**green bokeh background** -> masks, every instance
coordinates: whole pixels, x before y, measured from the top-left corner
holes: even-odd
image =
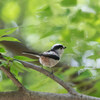
[[[100,97],[100,0],[1,0],[0,3],[0,28],[3,29],[8,28],[17,27],[17,29],[12,35],[12,36],[17,38],[22,41],[22,43],[26,45],[30,48],[32,48],[36,50],[37,51],[42,52],[50,49],[53,44],[58,43],[65,45],[67,48],[65,51],[61,60],[61,62],[66,62],[69,67],[64,69],[62,65],[61,68],[57,69],[55,74],[66,82],[69,82],[74,83],[73,89],[74,88],[79,92],[89,95]],[[58,93],[67,93],[65,89],[49,78],[39,72],[27,69],[28,71],[25,70],[18,75],[18,71],[14,72],[15,75],[22,83],[27,89],[35,91],[47,92]],[[9,91],[16,90],[17,88],[8,77],[3,74],[3,72],[0,72],[0,91]],[[8,53],[6,54],[10,56],[10,52],[6,52]]]

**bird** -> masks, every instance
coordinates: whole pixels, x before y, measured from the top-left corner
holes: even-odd
[[[45,51],[45,52],[39,54],[39,53],[28,52],[24,51],[23,54],[28,54],[33,55],[39,58],[40,65],[41,64],[44,66],[51,68],[55,66],[60,60],[65,48],[67,48],[61,44],[54,44],[49,51]],[[52,71],[52,73],[53,73],[53,72]]]

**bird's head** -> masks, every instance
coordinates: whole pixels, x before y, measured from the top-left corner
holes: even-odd
[[[51,51],[53,51],[57,53],[59,55],[57,56],[61,56],[64,51],[64,50],[66,47],[61,44],[56,44],[52,46]]]

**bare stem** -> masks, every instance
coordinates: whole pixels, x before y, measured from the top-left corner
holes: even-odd
[[[18,88],[23,88],[24,89],[23,85],[18,81],[10,71],[6,68],[2,66],[0,68],[11,80],[15,83]]]
[[[48,71],[42,68],[41,67],[28,62],[22,61],[20,61],[24,66],[29,68],[34,69],[44,74],[52,79],[65,88],[69,93],[74,95],[78,95],[78,93],[67,83],[66,83],[62,80],[57,77],[53,74],[52,74]]]

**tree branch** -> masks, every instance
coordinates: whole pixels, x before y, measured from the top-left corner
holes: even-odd
[[[2,66],[1,65],[0,69],[12,80],[19,89],[24,89],[23,85],[18,81],[10,71],[6,68]]]
[[[28,62],[17,60],[19,61],[26,67],[37,70],[38,71],[44,74],[52,79],[58,83],[66,89],[69,93],[74,95],[78,95],[78,93],[67,83],[66,83],[62,80],[57,77],[53,74],[52,74],[48,71],[39,66],[33,64]],[[19,81],[12,75],[13,74],[9,72],[11,71],[8,71],[5,67],[1,67],[1,68],[8,76],[18,87],[23,87]],[[2,54],[0,54],[0,58],[4,60],[7,60],[5,59],[4,59]]]
[[[83,95],[80,97],[81,96],[77,96],[69,94],[63,94],[49,93],[39,92],[29,91],[25,90],[24,92],[19,91],[5,92],[0,92],[0,100],[100,100],[100,98],[98,98],[90,96]]]
[[[34,69],[44,74],[52,79],[58,83],[66,89],[69,93],[65,94],[59,94],[51,93],[47,93],[39,92],[29,91],[25,89],[24,88],[21,83],[17,80],[9,70],[2,66],[0,68],[16,85],[20,88],[22,88],[23,92],[21,91],[4,92],[0,92],[0,99],[5,100],[100,100],[100,98],[98,98],[94,97],[81,94],[77,93],[69,84],[64,82],[54,75],[52,74],[48,71],[42,68],[41,67],[28,62],[23,61],[19,61],[26,67],[29,68]],[[0,58],[4,60],[2,54]]]
[[[19,61],[26,67],[29,68],[34,69],[44,74],[52,79],[65,88],[69,93],[74,95],[78,95],[78,93],[67,83],[66,83],[62,80],[57,77],[53,74],[52,74],[48,71],[39,66],[33,64],[28,62],[23,61]]]

